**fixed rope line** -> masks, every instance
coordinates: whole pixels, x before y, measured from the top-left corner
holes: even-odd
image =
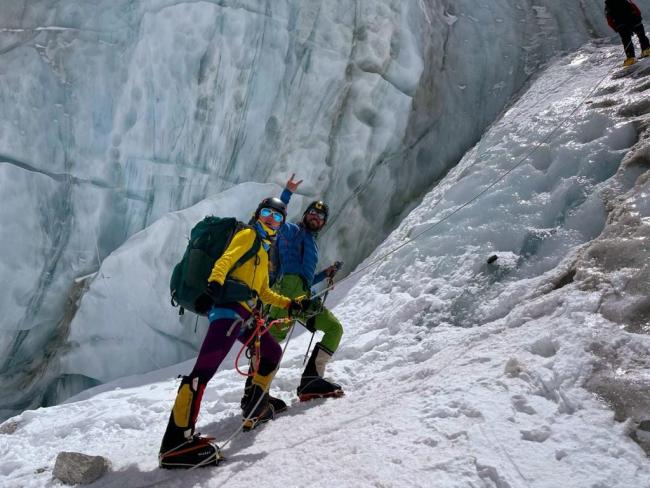
[[[233,441],[239,434],[243,432],[243,426],[245,421],[249,419],[247,416],[244,420],[232,434],[218,446],[220,451]],[[278,365],[280,364],[285,353],[288,345],[290,341],[295,327],[295,323],[293,323],[290,328],[282,353],[279,360]],[[255,411],[264,397],[264,395],[261,395],[256,404],[252,407],[250,411],[253,412]],[[268,393],[268,389],[267,391],[264,393]],[[199,467],[198,465],[194,467]]]
[[[339,284],[386,260],[390,256],[449,219],[474,202],[488,192],[522,164],[544,144],[551,140],[557,132],[595,92],[613,70],[613,68],[605,73],[594,86],[573,110],[554,128],[541,140],[536,144],[511,168],[506,171],[489,185],[469,200],[436,222],[428,226],[393,249],[380,256],[366,265],[356,270],[337,282]],[[327,287],[313,297],[317,297],[327,292],[333,288],[333,285]],[[434,205],[433,209],[441,202],[444,196]]]
[[[223,460],[223,450],[227,446],[243,432],[244,422],[250,418],[246,417],[242,423],[234,430],[230,436],[226,438],[223,442],[217,445],[217,451],[213,457],[210,457],[192,467],[188,468],[188,471],[194,470],[201,467],[209,465],[216,459]],[[284,347],[278,364],[281,362],[292,336],[295,327],[292,325],[289,331],[286,342]],[[168,476],[163,479],[150,484],[140,486],[139,488],[145,488],[162,484],[171,480],[172,476]],[[262,394],[250,411],[254,412],[266,396]],[[179,446],[180,447],[188,443],[188,440]],[[179,448],[177,446],[169,451]],[[288,319],[280,319],[284,321]],[[264,392],[268,394],[268,390]]]

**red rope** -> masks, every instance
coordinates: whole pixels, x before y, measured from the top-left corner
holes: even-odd
[[[268,332],[271,327],[278,323],[286,322],[291,319],[285,318],[281,318],[271,321],[265,328],[265,319],[257,312],[254,313],[254,318],[256,325],[254,331],[242,346],[235,359],[235,369],[241,376],[254,376],[255,372],[258,370],[260,361],[260,340],[261,336]],[[238,365],[241,355],[248,347],[251,342],[254,338],[256,339],[255,344],[255,351],[254,355],[255,359],[255,364],[252,372],[248,373],[240,370]]]

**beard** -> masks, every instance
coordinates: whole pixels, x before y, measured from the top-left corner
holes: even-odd
[[[321,230],[325,223],[315,222],[311,220],[305,219],[303,222],[306,228],[311,231],[313,232],[317,232]]]

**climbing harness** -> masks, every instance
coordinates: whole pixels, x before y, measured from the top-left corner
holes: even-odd
[[[273,320],[267,324],[265,319],[260,312],[256,309],[253,314],[254,329],[253,332],[250,336],[243,344],[235,359],[235,369],[241,376],[251,376],[258,370],[260,359],[261,336],[267,333],[274,325],[291,322],[293,320],[289,318],[281,318]],[[254,339],[253,347],[254,351],[251,356],[255,358],[255,363],[253,367],[253,372],[245,372],[239,369],[239,360],[243,352],[250,350],[250,344]]]

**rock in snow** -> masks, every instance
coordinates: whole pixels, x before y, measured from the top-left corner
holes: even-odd
[[[67,484],[88,484],[92,483],[104,475],[110,466],[110,462],[105,458],[101,456],[92,456],[75,452],[64,452],[59,453],[56,460],[53,473],[54,477]]]

